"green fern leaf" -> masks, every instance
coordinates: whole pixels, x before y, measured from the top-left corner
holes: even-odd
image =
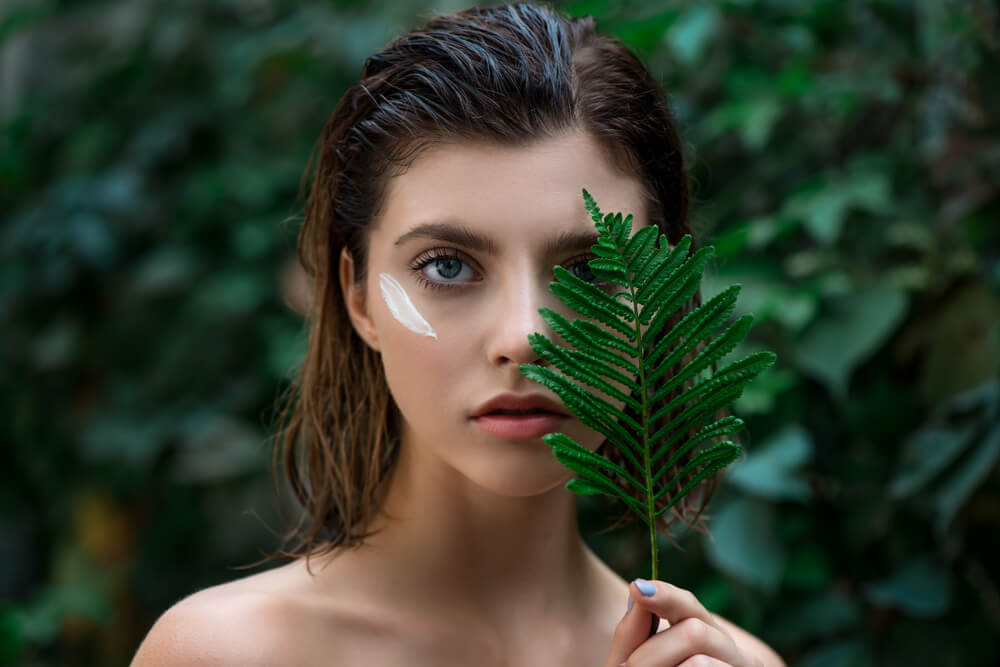
[[[620,500],[649,528],[654,579],[658,577],[657,521],[689,492],[741,456],[740,446],[722,438],[740,432],[744,422],[734,416],[719,416],[757,375],[775,362],[771,352],[756,353],[713,372],[715,365],[747,335],[753,318],[747,315],[726,326],[735,306],[739,287],[731,287],[696,308],[689,306],[715,249],[708,247],[692,252],[690,235],[682,238],[673,248],[654,225],[632,232],[633,218],[619,213],[603,214],[587,190],[583,191],[584,204],[599,234],[588,265],[598,284],[590,283],[556,265],[550,290],[579,317],[572,321],[550,309],[540,308],[543,319],[567,345],[559,345],[537,332],[527,336],[534,352],[551,366],[521,364],[521,373],[553,391],[583,424],[603,435],[619,460],[587,449],[561,432],[543,436],[556,458],[577,475],[565,487],[577,494],[604,494]]]
[[[580,325],[593,323],[580,321],[572,324],[562,316],[547,308],[542,307],[539,311],[545,321],[573,347],[582,352],[598,358],[603,361],[628,371],[635,375],[637,372],[635,364],[629,359],[607,349],[608,339],[621,340],[609,335],[607,338],[593,336],[584,331]],[[634,346],[626,344],[624,348],[616,347],[632,356],[636,353]]]
[[[627,385],[634,391],[638,391],[639,387],[634,381],[617,371],[607,364],[583,353],[558,346],[539,335],[531,335],[532,347],[541,358],[551,363],[561,371],[619,400],[624,401],[636,409],[640,408],[639,402],[631,396],[623,393],[601,377],[603,375]]]

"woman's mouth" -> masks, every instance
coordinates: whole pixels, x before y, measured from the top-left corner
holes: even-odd
[[[563,423],[568,417],[564,415],[546,411],[536,410],[498,410],[478,417],[474,420],[479,427],[492,434],[502,438],[516,440],[538,438],[547,433],[557,432]]]

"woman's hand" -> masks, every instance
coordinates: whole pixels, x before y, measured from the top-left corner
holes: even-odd
[[[707,611],[692,593],[662,581],[647,581],[639,579],[631,583],[629,610],[617,626],[605,667],[724,667],[760,667],[783,666],[781,659],[762,642],[751,635]],[[650,636],[651,613],[670,623],[666,630]]]

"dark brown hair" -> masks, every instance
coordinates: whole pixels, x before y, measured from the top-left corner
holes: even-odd
[[[390,396],[379,356],[355,332],[342,299],[338,276],[339,255],[345,247],[355,262],[354,282],[365,281],[369,228],[380,212],[388,179],[404,170],[423,150],[436,144],[471,141],[517,146],[569,131],[587,131],[625,173],[637,175],[645,185],[647,216],[674,244],[690,231],[688,217],[689,189],[680,143],[662,90],[638,58],[615,38],[597,33],[594,18],[566,18],[550,8],[521,4],[472,9],[433,19],[368,58],[359,81],[343,95],[323,129],[303,179],[303,192],[316,166],[298,244],[299,259],[312,283],[307,352],[282,411],[281,446],[275,454],[304,513],[288,537],[294,542],[284,555],[307,555],[360,544],[367,535],[393,464],[399,436],[399,413]],[[686,521],[697,517],[711,494],[714,480],[671,510]],[[629,469],[630,463],[619,456],[617,462]]]

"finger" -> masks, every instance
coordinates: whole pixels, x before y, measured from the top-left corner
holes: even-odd
[[[678,665],[695,658],[712,658],[728,665],[743,664],[738,649],[729,637],[717,627],[696,618],[688,618],[668,628],[642,644],[628,657],[628,665]]]
[[[630,584],[630,594],[636,599],[636,604],[665,619],[672,625],[676,624],[688,618],[697,618],[710,625],[715,626],[714,618],[703,606],[691,592],[659,580],[649,581],[637,579]]]
[[[730,664],[709,656],[701,655],[694,655],[683,662],[677,667],[732,667]]]
[[[619,667],[650,635],[651,620],[653,615],[638,605],[633,603],[634,599],[630,594],[627,603],[627,611],[616,627],[608,657],[604,667]]]

